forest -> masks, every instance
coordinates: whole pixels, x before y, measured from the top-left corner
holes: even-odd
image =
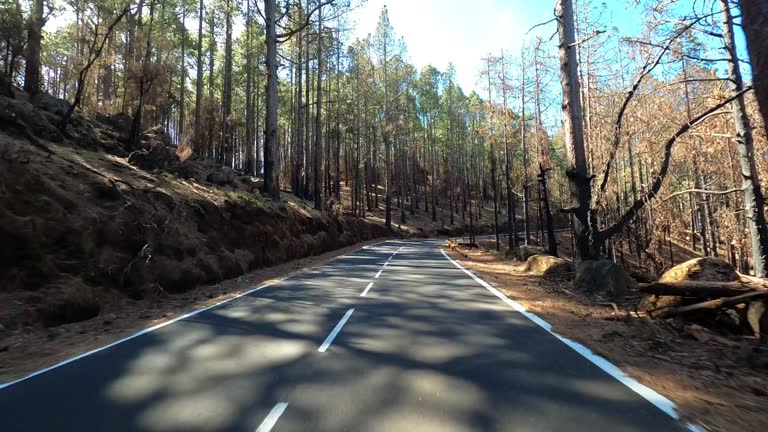
[[[161,125],[178,151],[209,160],[239,173],[263,178],[265,195],[279,201],[282,189],[312,202],[317,210],[339,203],[358,218],[383,204],[387,227],[423,210],[433,221],[473,223],[481,207],[493,205],[497,233],[524,231],[523,237],[509,236],[509,244],[536,242],[554,250],[553,229],[575,225],[576,250],[586,258],[613,253],[617,248],[662,268],[667,241],[678,241],[706,256],[722,256],[741,269],[763,276],[768,247],[759,179],[764,171],[765,128],[748,77],[748,62],[737,47],[739,5],[727,1],[688,6],[678,1],[642,2],[649,20],[640,34],[624,35],[611,25],[598,2],[578,1],[573,16],[573,50],[559,53],[554,38],[530,37],[521,52],[486,53],[477,79],[484,91],[467,93],[457,84],[454,67],[418,69],[408,61],[407,46],[390,24],[386,8],[382,10],[377,27],[367,38],[350,40],[347,16],[357,5],[346,2],[177,2],[173,1],[30,3],[7,0],[3,12],[2,58],[6,93],[17,86],[30,95],[40,91],[71,102],[73,110],[130,117],[126,151],[139,150],[142,127]],[[65,8],[73,19],[50,34],[41,32],[48,18]],[[758,51],[761,32],[759,21],[749,39]],[[558,78],[572,52],[577,66]],[[566,87],[565,112],[555,109]]]
[[[711,309],[742,316],[735,333],[766,337],[768,285],[768,231],[763,184],[768,177],[768,2],[761,0],[627,0],[637,14],[635,26],[619,27],[605,2],[597,0],[556,0],[551,20],[530,24],[518,49],[476,53],[475,88],[462,88],[454,64],[416,66],[385,5],[366,38],[356,37],[354,14],[365,4],[356,0],[0,0],[0,141],[3,164],[0,194],[0,240],[3,244],[0,298],[17,299],[19,292],[66,293],[22,301],[20,308],[0,307],[3,326],[11,328],[36,320],[52,326],[93,318],[109,304],[93,287],[110,286],[129,298],[160,298],[242,275],[256,269],[383,237],[450,237],[450,250],[485,249],[495,256],[547,256],[579,264],[604,259],[620,265],[640,283],[639,292],[654,298],[650,312],[668,317]],[[672,281],[661,276],[689,259],[716,258],[699,265],[725,266],[739,278],[697,277]],[[699,320],[714,328],[714,314]]]

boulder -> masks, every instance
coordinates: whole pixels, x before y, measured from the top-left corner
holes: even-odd
[[[249,193],[254,194],[258,194],[260,190],[263,185],[263,180],[259,179],[249,176],[236,176],[233,181],[233,186],[237,189]]]
[[[105,125],[110,127],[116,131],[123,136],[127,136],[129,135],[132,122],[132,118],[126,114],[122,113],[111,114],[113,115],[103,114],[97,114],[96,120]]]
[[[508,249],[506,253],[506,258],[513,258],[522,261],[527,261],[530,256],[537,255],[546,255],[546,249],[542,247],[538,246],[528,245],[522,245],[514,249]]]
[[[574,272],[574,266],[572,262],[568,260],[548,255],[532,255],[527,260],[525,270],[531,274],[549,277],[565,277],[572,276]]]
[[[721,259],[712,257],[702,257],[692,259],[669,269],[660,277],[659,282],[672,283],[686,281],[733,282],[739,280],[739,275],[729,263]],[[639,306],[645,310],[652,310],[656,309],[680,306],[683,302],[683,297],[679,296],[661,296],[651,295],[642,300]]]
[[[61,131],[51,123],[49,118],[41,111],[29,103],[4,97],[0,97],[0,130],[9,130],[14,132],[18,135],[25,136],[29,134],[38,138],[54,142],[60,142],[64,139]]]
[[[65,100],[57,98],[45,92],[39,92],[31,95],[30,100],[31,104],[38,108],[56,115],[63,117],[70,108],[71,104]]]
[[[158,125],[148,129],[144,131],[144,139],[151,142],[155,140],[158,141],[164,145],[169,147],[173,145],[172,138],[170,134],[166,132],[164,127]]]
[[[236,176],[235,172],[230,168],[224,167],[220,169],[211,173],[207,177],[207,181],[220,186],[224,186],[232,184],[235,180]]]
[[[12,85],[10,80],[4,72],[0,72],[0,96],[11,98],[15,98],[12,90]]]
[[[577,264],[576,269],[576,277],[573,282],[573,288],[587,294],[607,296],[613,298],[623,297],[629,294],[636,287],[636,283],[627,273],[623,267],[609,260],[601,260],[599,261],[584,261]]]
[[[712,257],[703,257],[689,260],[666,271],[658,281],[663,282],[698,281],[723,282],[731,282],[739,280],[739,275],[729,263],[721,259]]]
[[[128,155],[128,163],[145,170],[169,170],[177,167],[179,163],[179,159],[174,150],[161,144],[156,142],[149,143],[148,149],[135,151]]]

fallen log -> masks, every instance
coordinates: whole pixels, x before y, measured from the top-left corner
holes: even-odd
[[[761,298],[768,297],[768,290],[758,290],[731,297],[727,297],[716,299],[679,307],[671,308],[663,311],[660,315],[665,318],[685,313],[701,310],[708,310],[722,308],[739,304],[747,303]]]
[[[685,297],[708,298],[732,297],[756,291],[764,291],[768,292],[766,285],[749,280],[742,279],[741,281],[730,282],[690,281],[668,282],[656,282],[648,284],[638,284],[638,291],[647,294],[652,294],[660,296],[674,296]]]

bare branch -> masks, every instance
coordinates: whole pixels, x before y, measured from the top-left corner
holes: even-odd
[[[322,7],[333,3],[336,0],[327,0],[318,4],[308,13],[304,22],[299,26],[287,32],[281,33],[276,35],[278,42],[284,42],[291,38],[292,36],[301,31],[305,28],[309,26],[312,16],[316,12]]]
[[[528,29],[525,34],[526,36],[537,27],[543,26],[556,21],[558,19],[555,17],[545,22],[539,23]]]
[[[679,128],[679,130],[667,140],[664,146],[664,155],[659,173],[656,176],[648,192],[641,197],[635,200],[632,206],[611,226],[597,233],[597,237],[602,241],[607,240],[622,230],[625,224],[632,220],[645,205],[657,195],[668,173],[671,160],[673,146],[678,139],[692,128],[700,123],[718,111],[746,93],[752,90],[751,85],[736,93],[700,114]]]
[[[733,193],[739,192],[743,192],[744,188],[735,188],[722,191],[712,191],[700,189],[689,189],[681,191],[676,192],[662,199],[661,198],[661,202],[665,202],[677,196],[690,193],[697,193],[711,195],[727,195]]]

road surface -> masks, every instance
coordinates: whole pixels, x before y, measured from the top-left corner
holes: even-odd
[[[440,250],[441,241],[390,241],[366,248],[280,282],[0,389],[0,431],[23,431],[427,431],[674,431],[683,429],[676,420],[503,301],[447,259]]]

